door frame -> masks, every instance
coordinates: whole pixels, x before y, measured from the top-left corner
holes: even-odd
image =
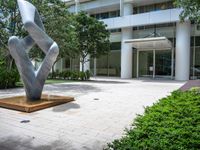
[[[169,48],[167,49],[137,49],[137,78],[141,77],[139,75],[139,53],[142,51],[153,51],[153,73],[152,78],[155,79],[156,77],[161,78],[169,78],[173,79],[174,69],[174,48],[170,49]],[[171,52],[171,75],[169,76],[161,76],[163,75],[157,76],[155,74],[156,64],[155,60],[157,59],[155,59],[156,55],[156,51],[163,51],[165,50],[170,50]]]

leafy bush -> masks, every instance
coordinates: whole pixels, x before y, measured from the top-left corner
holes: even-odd
[[[18,71],[16,69],[6,70],[8,69],[4,67],[0,67],[0,89],[3,89],[12,88],[16,86],[16,82],[18,82],[20,78]]]
[[[71,71],[63,71],[62,73],[61,71],[61,76],[59,77],[63,77],[65,79],[70,79],[71,75]]]
[[[197,90],[193,90],[185,92],[176,91],[172,93],[172,95],[162,99],[151,107],[146,107],[144,115],[139,115],[135,120],[133,124],[131,129],[127,131],[125,136],[118,140],[116,140],[112,143],[108,144],[107,150],[168,150],[195,150],[200,149],[200,92]]]
[[[86,80],[89,80],[91,76],[91,74],[89,70],[88,70],[85,72]]]
[[[73,80],[83,80],[81,81],[85,80],[89,80],[90,78],[90,73],[88,69],[86,72],[73,71],[69,71],[57,72],[59,71],[52,73],[54,74],[50,73],[49,76],[49,78],[55,78],[59,79],[58,78],[62,79]]]

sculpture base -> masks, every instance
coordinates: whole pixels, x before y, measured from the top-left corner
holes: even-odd
[[[1,107],[14,110],[30,113],[36,111],[51,107],[59,105],[73,101],[74,101],[74,98],[72,97],[63,96],[47,95],[42,95],[42,96],[41,100],[33,101],[28,101],[26,100],[26,96],[19,96],[7,98],[4,98],[0,99],[0,107]]]

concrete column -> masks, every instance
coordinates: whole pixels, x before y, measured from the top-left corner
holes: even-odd
[[[78,13],[80,10],[80,1],[79,0],[75,0],[75,14],[79,14]]]
[[[184,22],[182,23],[178,22],[176,26],[176,60],[175,75],[175,79],[178,80],[189,80],[190,70],[190,40],[191,34],[190,36],[191,29],[191,25],[189,21],[188,22]]]
[[[90,70],[90,56],[88,55],[87,54],[86,61],[84,64],[84,72],[88,70]],[[82,63],[80,63],[80,71],[82,71]]]
[[[132,28],[122,28],[122,32],[121,49],[121,78],[127,79],[132,78],[132,46],[129,44],[124,43],[125,40],[130,39],[132,38],[132,34],[133,34]],[[123,14],[124,16],[129,15],[131,15],[133,13],[133,9],[132,4],[126,3],[124,3],[123,6]]]

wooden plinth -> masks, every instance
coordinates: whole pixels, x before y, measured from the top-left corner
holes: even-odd
[[[1,107],[9,109],[16,110],[29,113],[40,110],[51,107],[59,105],[73,101],[74,101],[74,98],[72,97],[63,96],[47,95],[42,95],[42,96],[41,100],[33,101],[27,101],[25,96],[19,96],[7,98],[4,98],[0,99],[0,107]]]

